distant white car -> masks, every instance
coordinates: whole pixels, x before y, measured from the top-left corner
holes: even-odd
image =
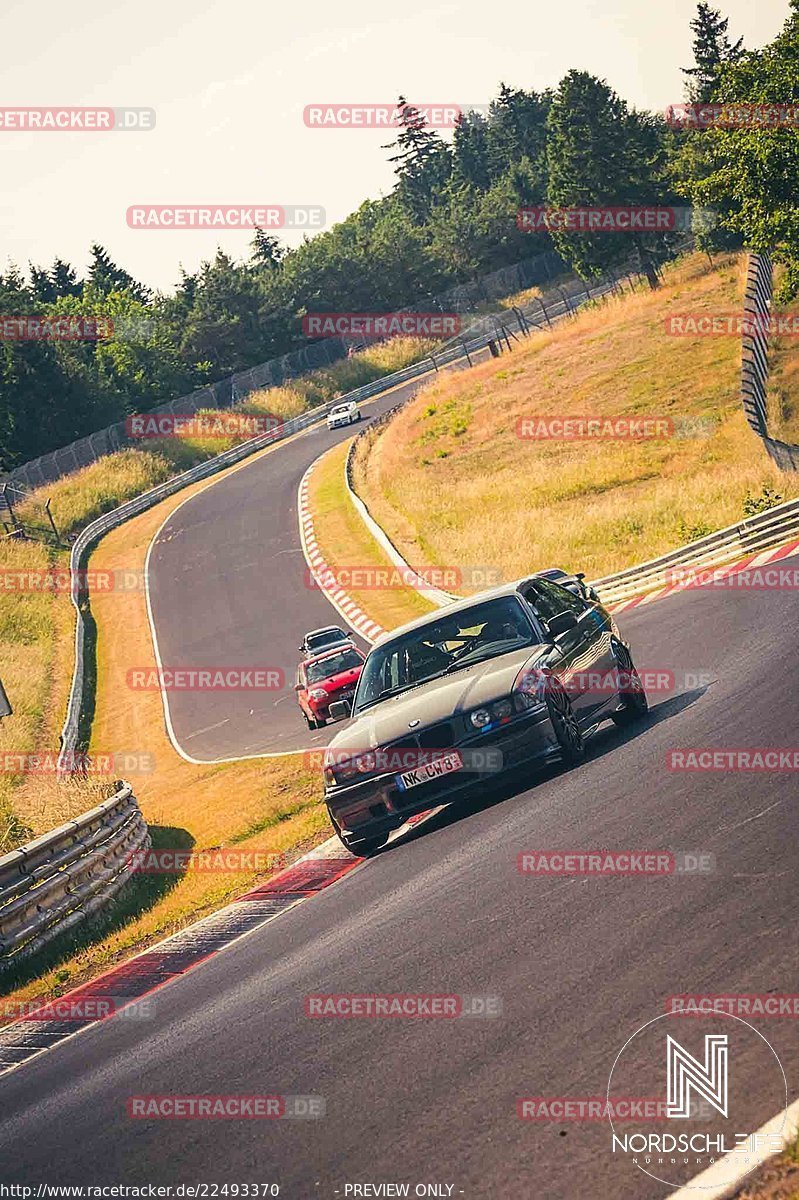
[[[327,417],[327,425],[330,430],[343,426],[351,424],[361,420],[361,414],[355,401],[350,401],[345,403],[338,405],[331,410]]]

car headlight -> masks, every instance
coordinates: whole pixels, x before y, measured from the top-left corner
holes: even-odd
[[[315,700],[322,700],[327,698],[328,694],[324,688],[314,688],[309,693],[309,698]]]
[[[511,718],[514,712],[513,698],[509,696],[477,709],[472,712],[469,719],[474,727],[480,730],[485,730],[506,722]]]
[[[518,711],[523,711],[542,706],[545,702],[544,698],[548,687],[548,677],[546,672],[537,667],[523,669],[514,681],[513,700]]]

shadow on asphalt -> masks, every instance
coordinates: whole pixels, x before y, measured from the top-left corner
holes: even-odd
[[[478,795],[448,804],[443,810],[390,843],[373,856],[378,857],[461,820],[489,809],[564,773],[558,763],[534,773],[525,773],[525,768],[509,773],[494,785],[489,785]],[[621,746],[641,737],[658,724],[670,719],[698,702],[710,688],[706,686],[687,691],[651,707],[645,719],[626,729],[619,728],[606,721],[586,740],[586,755],[584,763],[570,770],[569,774],[577,777],[586,765],[614,752]]]

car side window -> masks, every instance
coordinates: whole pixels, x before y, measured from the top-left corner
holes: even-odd
[[[589,605],[580,597],[568,589],[550,580],[540,580],[536,586],[548,597],[550,604],[557,610],[552,615],[557,615],[565,611],[572,612],[578,617],[588,610]]]
[[[566,589],[547,580],[538,580],[524,591],[525,598],[531,606],[539,619],[546,623],[565,612],[571,612],[578,618],[587,611],[588,606],[578,597]]]
[[[523,594],[538,618],[546,623],[554,616],[563,611],[563,607],[552,601],[538,583],[528,587]]]

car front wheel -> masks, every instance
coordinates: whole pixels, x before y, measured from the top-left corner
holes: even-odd
[[[619,693],[619,699],[623,707],[612,715],[613,722],[618,726],[623,728],[643,718],[649,712],[649,705],[643,685],[629,652],[623,647],[619,646],[615,651],[619,670],[623,677],[623,685]]]
[[[561,761],[566,768],[574,766],[583,761],[585,754],[585,744],[580,727],[567,693],[559,686],[552,686],[547,694],[546,701],[551,722],[559,748]]]

